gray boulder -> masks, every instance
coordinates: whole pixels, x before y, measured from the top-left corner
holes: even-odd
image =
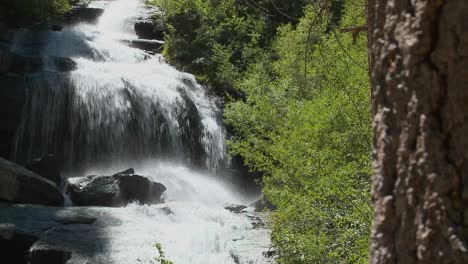
[[[162,202],[161,196],[166,189],[165,186],[159,183],[150,181],[148,178],[134,174],[133,168],[125,171],[117,173],[112,176],[96,176],[96,175],[80,178],[73,178],[68,180],[67,187],[67,192],[70,196],[70,198],[74,205],[83,206],[101,206],[116,207],[123,206],[132,202],[137,202],[141,204],[154,204]]]
[[[37,204],[45,205],[60,206],[64,206],[64,198],[60,191],[57,187],[56,184],[14,163],[1,158],[0,159],[0,200],[12,203]]]

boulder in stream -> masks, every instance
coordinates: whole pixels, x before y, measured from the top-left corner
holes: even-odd
[[[137,202],[141,204],[154,204],[162,202],[161,196],[166,189],[164,185],[160,183],[150,181],[148,178],[134,174],[133,168],[125,171],[117,173],[112,176],[99,176],[95,175],[81,178],[72,178],[68,180],[67,188],[67,192],[70,196],[71,201],[76,205],[81,206],[101,206],[116,207],[123,206],[132,202]]]
[[[0,200],[12,203],[36,204],[58,206],[63,206],[64,202],[64,197],[57,187],[55,183],[44,178],[31,171],[5,159],[0,158]]]

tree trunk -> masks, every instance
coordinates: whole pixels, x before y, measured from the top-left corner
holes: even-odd
[[[375,209],[370,248],[370,264],[403,263],[468,263],[468,52],[468,0],[374,0],[375,4],[369,7],[373,14],[370,18],[371,51],[371,83],[374,102],[374,168],[373,195]]]

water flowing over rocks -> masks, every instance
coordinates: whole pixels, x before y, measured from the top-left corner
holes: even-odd
[[[225,204],[249,204],[249,200],[229,181],[238,173],[230,169],[225,144],[226,132],[223,125],[219,98],[210,96],[192,75],[180,72],[166,63],[159,53],[163,44],[164,24],[161,19],[150,19],[151,10],[134,0],[94,1],[84,0],[65,16],[65,25],[41,25],[13,30],[0,26],[0,149],[0,157],[10,157],[30,170],[0,158],[0,256],[9,264],[103,264],[154,263],[154,243],[161,243],[168,258],[176,263],[207,264],[231,264],[270,263],[270,232],[265,226],[263,218],[246,206],[232,206],[232,212],[223,208]],[[65,189],[67,207],[62,207],[65,198],[57,187],[60,183]],[[230,170],[229,178],[222,172]]]

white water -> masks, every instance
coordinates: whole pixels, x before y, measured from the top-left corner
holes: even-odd
[[[44,154],[65,149],[65,160],[73,164],[78,160],[85,164],[86,171],[72,172],[70,176],[84,176],[92,174],[109,175],[132,166],[140,174],[166,185],[165,204],[148,206],[132,205],[118,209],[109,209],[111,213],[106,217],[99,219],[97,225],[104,226],[110,240],[96,259],[106,260],[102,263],[130,264],[135,263],[156,263],[153,258],[158,255],[153,245],[157,242],[161,243],[168,258],[178,264],[264,263],[268,261],[262,254],[269,247],[269,232],[263,229],[252,229],[252,223],[243,215],[236,215],[222,208],[226,204],[246,204],[250,202],[235,187],[223,182],[218,176],[189,169],[191,162],[187,156],[188,148],[184,138],[199,140],[203,153],[195,152],[190,155],[201,155],[203,164],[213,172],[228,165],[224,142],[225,136],[215,99],[207,97],[203,87],[199,86],[192,75],[180,72],[165,63],[161,55],[150,55],[140,50],[126,46],[122,40],[136,39],[131,22],[142,13],[141,3],[136,0],[119,0],[115,1],[101,1],[106,10],[96,25],[79,24],[56,33],[48,33],[41,55],[45,57],[50,56],[70,57],[77,63],[77,69],[65,76],[54,77],[47,71],[54,72],[53,67],[35,77],[30,83],[32,95],[18,138],[17,151],[25,150],[27,156]],[[189,123],[194,120],[185,117],[195,112],[199,115],[201,129],[192,129]],[[168,206],[173,213],[167,215],[162,209]],[[236,255],[237,263],[231,255]]]
[[[98,161],[106,161],[119,159],[156,157],[184,162],[189,161],[216,171],[228,165],[225,146],[225,132],[222,126],[216,100],[207,96],[204,88],[197,84],[195,78],[191,74],[182,73],[165,63],[161,55],[151,55],[141,50],[126,46],[125,41],[137,39],[132,27],[132,21],[144,12],[141,3],[137,0],[121,0],[117,1],[96,1],[105,6],[105,11],[96,25],[83,23],[43,36],[44,42],[40,54],[45,60],[51,56],[72,58],[77,64],[77,69],[69,74],[57,74],[53,64],[42,73],[30,78],[29,85],[32,93],[16,144],[16,157],[28,159],[52,153],[59,153],[62,149],[66,149],[65,153],[60,153],[72,168],[78,161],[83,168]],[[20,36],[26,37],[32,34],[23,32]]]
[[[225,204],[232,203],[241,204],[247,202],[233,187],[222,183],[215,177],[195,172],[183,166],[147,161],[139,164],[132,164],[138,169],[137,173],[144,175],[167,186],[165,197],[166,203],[160,205],[142,206],[133,204],[121,209],[111,209],[111,213],[108,218],[101,218],[97,224],[111,227],[106,228],[106,232],[111,233],[111,238],[102,255],[113,263],[125,264],[130,263],[156,263],[153,258],[158,255],[153,245],[158,242],[162,244],[167,258],[178,264],[211,264],[224,264],[235,263],[231,254],[237,255],[239,263],[270,263],[263,255],[269,248],[269,232],[264,229],[252,229],[252,225],[248,218],[243,215],[234,214],[222,208]],[[117,169],[128,168],[130,164],[121,165],[109,169],[90,170],[87,174],[110,174]],[[169,207],[172,213],[168,215],[160,208]]]

